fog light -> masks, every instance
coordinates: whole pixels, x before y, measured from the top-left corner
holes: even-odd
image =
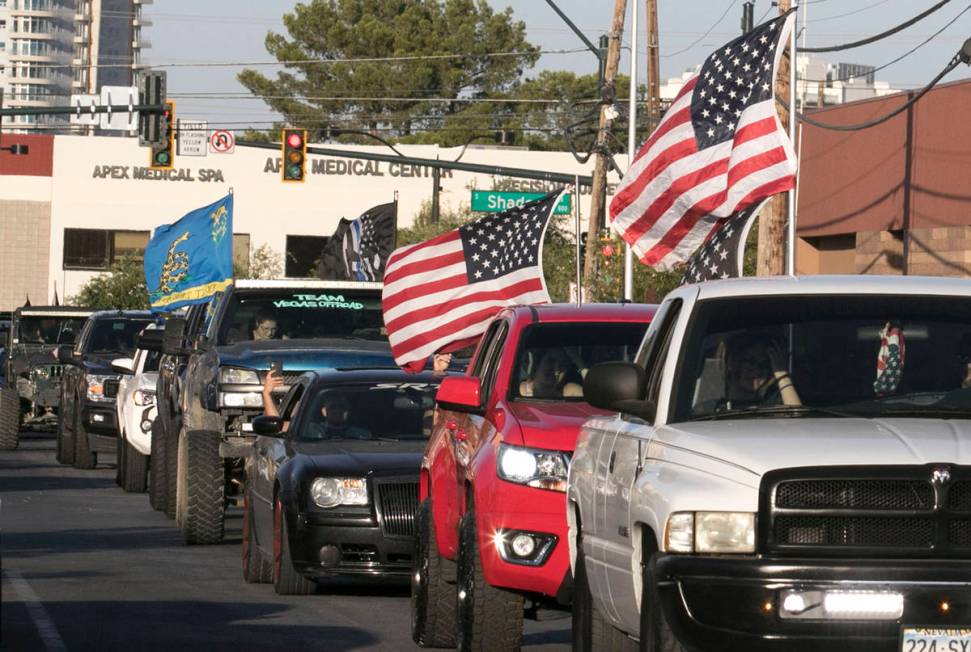
[[[140,427],[143,433],[147,433],[151,431],[153,424],[151,420],[143,420],[140,425]]]
[[[903,614],[903,594],[895,593],[861,592],[827,592],[824,599],[824,608],[827,614],[841,618],[880,619],[897,619]]]
[[[100,423],[104,422],[105,418],[104,415],[98,414],[92,414],[91,420],[96,423]]]
[[[340,561],[341,555],[339,550],[336,545],[329,544],[321,547],[319,551],[319,559],[322,566],[336,566]]]
[[[805,598],[799,594],[789,594],[784,598],[783,605],[783,609],[790,614],[799,614],[805,611],[807,606]]]
[[[512,538],[511,545],[512,551],[517,557],[526,558],[531,557],[536,548],[536,543],[532,536],[525,534],[519,534]]]

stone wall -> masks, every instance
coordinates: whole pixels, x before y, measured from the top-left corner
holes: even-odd
[[[51,206],[49,202],[8,200],[0,202],[0,310],[9,311],[24,304],[25,298],[29,296],[32,305],[48,305],[51,299],[48,295],[49,254],[50,250],[50,226]]]

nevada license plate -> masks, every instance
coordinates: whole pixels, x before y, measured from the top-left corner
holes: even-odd
[[[900,652],[971,652],[971,628],[922,628],[905,627],[902,631]]]

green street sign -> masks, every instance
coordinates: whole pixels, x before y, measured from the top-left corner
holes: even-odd
[[[532,200],[542,198],[547,193],[535,192],[493,191],[484,191],[472,190],[471,201],[471,210],[478,212],[499,212],[520,206]],[[572,215],[571,193],[565,193],[560,199],[554,210],[554,215]]]

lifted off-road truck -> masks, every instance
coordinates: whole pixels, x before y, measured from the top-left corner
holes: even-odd
[[[20,426],[56,426],[60,399],[60,387],[63,367],[53,354],[58,345],[73,345],[87,317],[92,313],[91,309],[63,306],[48,307],[22,307],[13,312],[7,341],[0,342],[0,348],[6,347],[8,353],[4,356],[6,387],[0,387],[0,449],[9,450],[18,447]]]
[[[188,543],[207,544],[222,541],[226,501],[236,499],[245,480],[242,459],[249,455],[253,437],[249,429],[249,419],[263,413],[261,386],[272,363],[281,363],[285,383],[281,395],[304,371],[359,367],[390,367],[394,365],[383,326],[380,302],[381,284],[331,281],[243,281],[216,296],[208,305],[192,309],[184,320],[171,318],[166,326],[166,354],[159,383],[159,411],[170,410],[165,419],[166,469],[152,469],[167,480],[166,495],[170,501],[174,489],[176,522]]]

